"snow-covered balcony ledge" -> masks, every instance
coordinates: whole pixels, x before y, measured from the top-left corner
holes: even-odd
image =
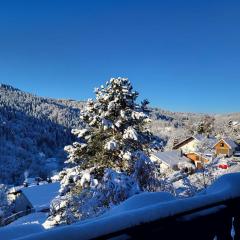
[[[145,193],[134,196],[111,210],[100,217],[81,222],[68,226],[56,228],[20,239],[59,239],[109,239],[113,237],[124,236],[124,239],[209,239],[213,240],[215,236],[223,240],[231,239],[232,219],[235,218],[235,225],[239,226],[235,230],[235,239],[239,239],[240,223],[239,224],[240,214],[240,189],[239,185],[240,179],[240,173],[235,173],[222,176],[211,186],[203,192],[194,197],[185,199],[177,199],[167,193]]]

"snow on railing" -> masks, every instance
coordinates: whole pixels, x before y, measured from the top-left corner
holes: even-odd
[[[235,233],[235,239],[240,239],[240,173],[223,175],[211,186],[203,192],[193,197],[185,199],[177,199],[166,193],[145,193],[137,195],[127,200],[107,213],[99,217],[67,226],[55,228],[44,232],[21,238],[27,240],[33,239],[37,240],[52,239],[66,239],[70,240],[75,239],[108,239],[121,236],[124,239],[179,239],[191,240],[189,239],[213,240],[214,238],[227,240],[232,239],[231,230],[233,236]],[[233,224],[235,228],[231,228]]]

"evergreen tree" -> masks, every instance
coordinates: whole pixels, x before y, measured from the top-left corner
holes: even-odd
[[[62,197],[58,198],[53,204],[49,221],[53,221],[53,224],[70,223],[76,220],[84,218],[83,205],[87,209],[86,205],[91,199],[91,209],[95,209],[95,215],[100,213],[105,207],[107,208],[112,204],[116,204],[124,200],[130,196],[140,191],[149,190],[155,190],[160,184],[156,178],[159,174],[158,169],[149,158],[150,151],[161,146],[159,140],[151,134],[146,125],[149,121],[147,105],[149,101],[145,100],[140,104],[135,103],[139,94],[134,90],[128,79],[120,78],[112,78],[105,86],[95,89],[96,96],[96,100],[88,100],[87,107],[82,113],[82,119],[86,124],[86,128],[72,131],[80,140],[64,148],[68,153],[68,158],[66,162],[70,167],[61,172],[61,193]]]
[[[208,135],[212,134],[214,130],[214,126],[215,118],[211,116],[207,115],[205,115],[201,120],[197,126],[196,132],[199,134],[203,134],[208,136]]]
[[[68,163],[78,164],[82,169],[98,166],[99,169],[109,167],[116,170],[122,170],[131,171],[134,157],[136,151],[148,151],[153,136],[145,127],[146,123],[150,121],[146,112],[146,105],[148,102],[144,101],[140,106],[135,103],[138,93],[133,91],[130,82],[126,79],[119,78],[117,79],[112,79],[107,83],[105,89],[102,85],[101,89],[96,89],[96,102],[90,99],[88,102],[86,110],[82,113],[82,118],[88,125],[87,129],[79,130],[74,130],[73,133],[79,137],[85,139],[80,143],[76,143],[66,148],[69,153],[69,158]]]

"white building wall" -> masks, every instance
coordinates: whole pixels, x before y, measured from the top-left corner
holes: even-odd
[[[181,150],[182,150],[183,153],[196,152],[197,150],[197,146],[199,143],[199,141],[195,139],[193,140],[187,144],[179,148]]]
[[[168,165],[164,162],[160,161],[162,160],[158,158],[153,155],[151,155],[150,158],[153,162],[157,162],[160,163],[160,169],[163,171],[169,170],[170,169]]]

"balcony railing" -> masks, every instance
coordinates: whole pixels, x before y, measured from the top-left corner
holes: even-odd
[[[229,240],[235,240],[240,239],[240,198],[234,198],[234,199],[222,201],[217,201],[213,204],[209,204],[186,211],[181,212],[167,217],[157,219],[157,220],[125,228],[121,230],[91,238],[100,240],[107,239],[111,239],[117,237],[122,237],[119,239],[157,239],[170,240],[174,239],[181,240],[179,239],[190,240]]]
[[[20,239],[47,239],[69,239],[95,239],[99,240],[104,239],[118,240],[127,239],[156,239],[167,240],[172,239],[183,240],[221,240],[240,239],[240,173],[234,173],[225,175],[221,177],[203,193],[191,198],[183,199],[174,199],[170,201],[161,202],[157,202],[137,208],[133,204],[134,197],[126,201],[124,206],[130,203],[129,207],[122,211],[116,211],[97,218],[63,227],[57,227],[50,230],[26,237]],[[141,195],[135,198],[141,200]]]

